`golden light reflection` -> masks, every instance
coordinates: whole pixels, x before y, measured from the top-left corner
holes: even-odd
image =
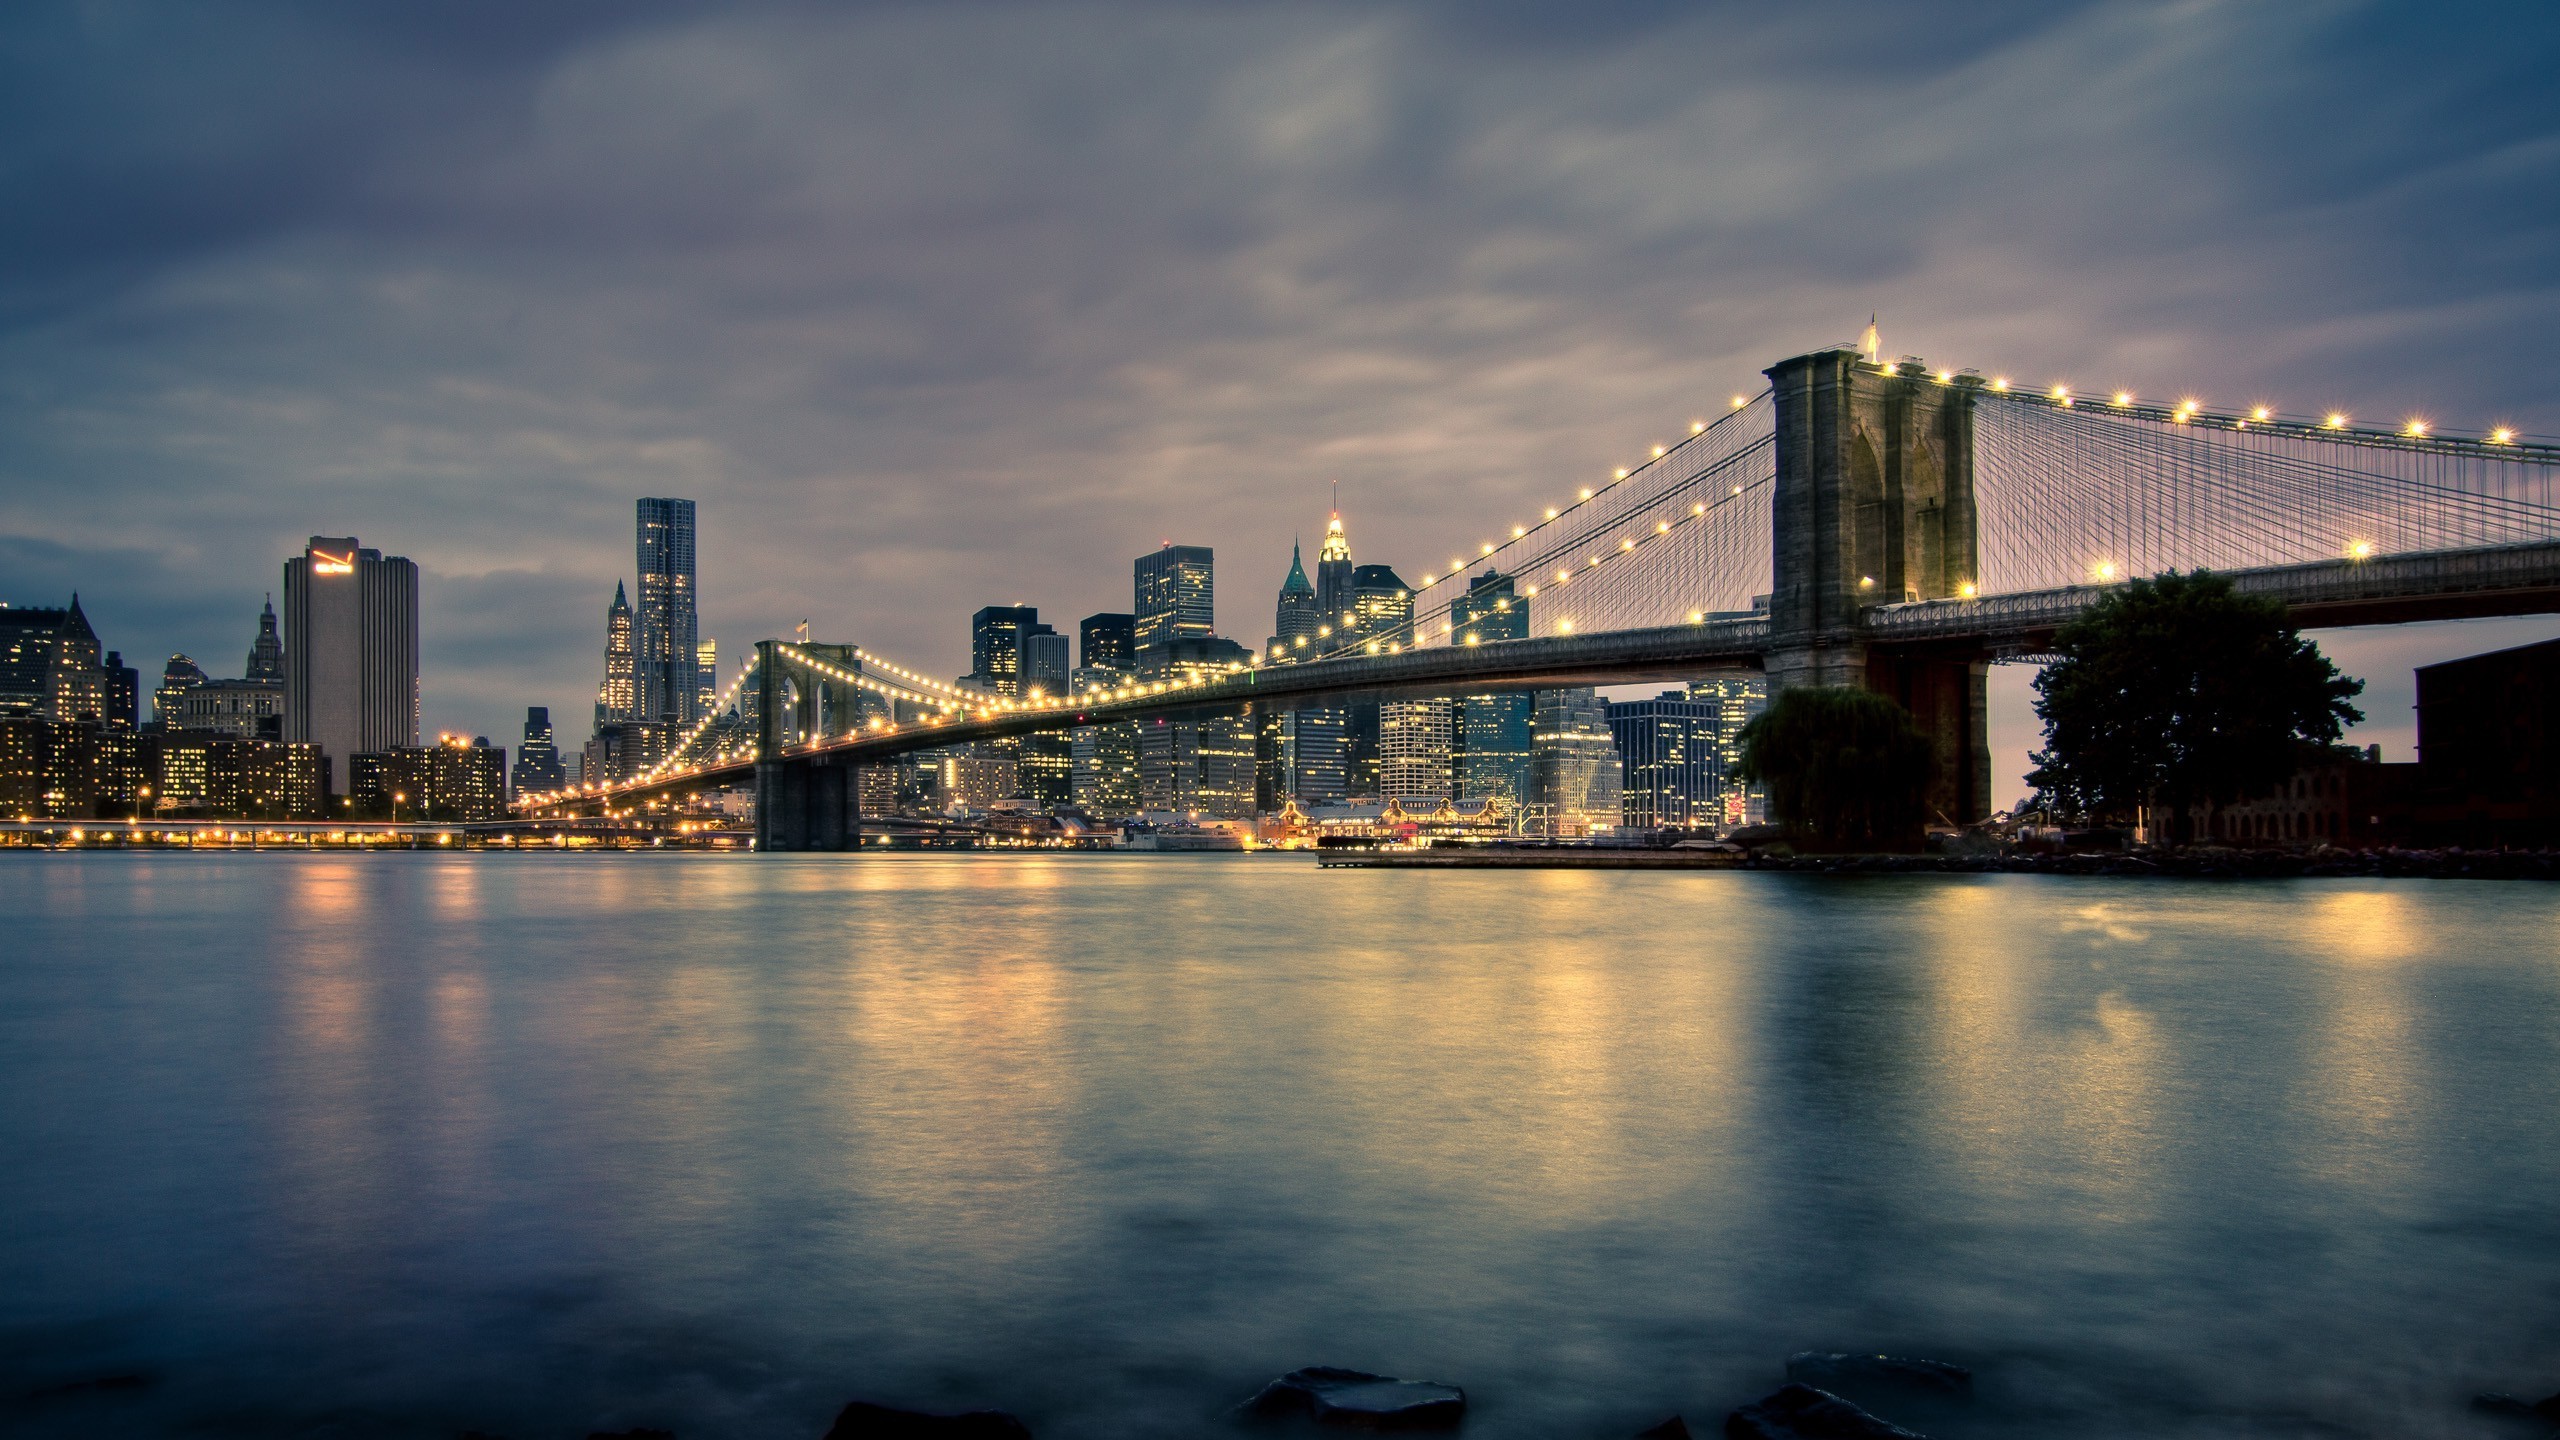
[[[2305,929],[2307,955],[2329,962],[2313,971],[2314,1002],[2322,1008],[2311,1023],[2307,1073],[2300,1101],[2319,1120],[2323,1141],[2305,1146],[2306,1164],[2329,1183],[2405,1194],[2423,1160],[2414,1143],[2433,1088],[2421,1071],[2424,1046],[2413,1025],[2412,960],[2428,950],[2421,933],[2422,917],[2406,893],[2382,890],[2345,890],[2323,895],[2311,906]]]

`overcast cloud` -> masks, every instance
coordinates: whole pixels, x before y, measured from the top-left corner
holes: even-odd
[[[956,674],[974,607],[1032,602],[1057,622],[1128,605],[1129,559],[1166,538],[1218,548],[1222,630],[1259,641],[1293,533],[1313,535],[1338,480],[1358,556],[1413,568],[1674,430],[1784,356],[1850,337],[1877,311],[1892,350],[2028,376],[2558,431],[2560,271],[2560,11],[2361,4],[1550,6],[29,4],[0,15],[0,599],[52,604],[76,586],[105,638],[151,675],[173,649],[235,674],[282,561],[311,533],[352,533],[423,567],[426,722],[512,741],[524,704],[548,704],[578,734],[599,675],[604,605],[632,565],[632,498],[680,494],[701,502],[702,624],[729,652],[797,623]],[[2522,621],[2323,638],[2373,684],[2374,735],[2406,755],[2409,664],[2560,632],[2560,622]],[[2004,763],[2024,749],[2023,671],[2002,674]]]

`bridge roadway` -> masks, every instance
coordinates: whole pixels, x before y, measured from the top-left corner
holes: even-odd
[[[1251,702],[1275,705],[1495,690],[1674,681],[1719,668],[1758,668],[1770,644],[1766,616],[1724,614],[1699,623],[1413,650],[1252,669],[1203,684],[1115,701],[854,733],[784,748],[777,758],[869,763],[913,751],[1089,724],[1177,717]],[[2282,599],[2297,622],[2313,628],[2560,611],[2560,541],[2229,571],[2240,591]],[[1837,638],[1875,651],[1958,652],[1981,658],[2043,649],[2057,629],[2113,586],[2089,586],[1869,607],[1853,635]],[[755,762],[741,759],[702,767],[610,792],[613,801],[627,802],[751,780]],[[595,805],[606,796],[570,801],[570,810]]]

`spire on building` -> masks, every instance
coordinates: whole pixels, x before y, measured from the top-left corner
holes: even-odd
[[[1871,312],[1870,322],[1864,333],[1859,346],[1870,363],[1880,363],[1881,341],[1876,315]]]
[[[1297,594],[1312,596],[1316,593],[1303,568],[1299,542],[1293,538],[1292,563],[1281,590],[1284,595]]]

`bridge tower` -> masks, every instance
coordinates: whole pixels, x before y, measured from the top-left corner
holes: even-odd
[[[1980,579],[1980,557],[1974,486],[1974,407],[1980,378],[1966,374],[1941,380],[1916,361],[1885,371],[1851,350],[1828,350],[1784,360],[1766,372],[1774,391],[1776,437],[1770,637],[1765,663],[1773,693],[1795,685],[1864,686],[1905,704],[1934,742],[1938,764],[1928,806],[1933,816],[1963,824],[1990,813],[1990,761],[1987,739],[1987,653],[1979,647],[1924,651],[1870,645],[1861,619],[1869,606],[1970,596]]]
[[[858,685],[811,669],[783,655],[783,642],[768,640],[758,643],[757,761],[755,771],[757,848],[762,852],[857,849],[860,836],[859,790],[852,761],[825,756],[786,756],[785,749],[846,733],[860,726],[864,712]],[[854,646],[803,644],[789,648],[848,674],[859,674],[860,661]]]

